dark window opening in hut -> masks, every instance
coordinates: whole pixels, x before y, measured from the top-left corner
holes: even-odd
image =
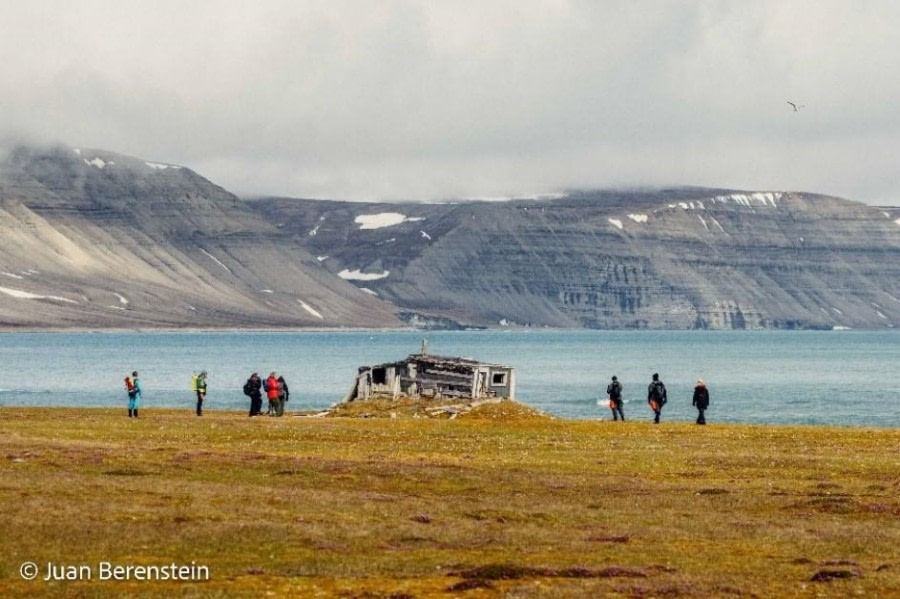
[[[382,385],[386,384],[386,368],[374,368],[372,371],[372,383]]]
[[[493,373],[492,378],[492,385],[499,386],[506,385],[506,373]]]

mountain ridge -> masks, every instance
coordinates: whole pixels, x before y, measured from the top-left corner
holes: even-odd
[[[3,326],[10,327],[230,327],[390,326],[398,324],[393,308],[326,273],[308,253],[247,208],[245,202],[185,167],[147,161],[110,152],[56,146],[48,149],[16,148],[0,168],[0,304]]]
[[[308,247],[332,273],[388,274],[359,283],[405,310],[454,319],[465,325],[496,326],[507,325],[606,328],[891,328],[900,323],[900,269],[900,225],[897,212],[819,194],[767,191],[689,188],[576,192],[560,199],[446,204],[327,203],[273,198],[254,202],[252,206]],[[374,219],[380,214],[394,214],[393,223],[367,230],[356,219]]]
[[[822,194],[687,187],[571,191],[539,199],[517,198],[504,201],[392,202],[349,202],[284,198],[243,200],[186,167],[87,148],[21,146],[0,165],[0,328],[386,328],[403,326],[452,328],[508,326],[619,329],[764,329],[893,328],[900,325],[900,208],[870,206]]]

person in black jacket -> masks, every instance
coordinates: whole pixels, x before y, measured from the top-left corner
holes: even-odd
[[[262,386],[262,382],[257,372],[254,372],[245,383],[243,390],[245,395],[249,396],[251,401],[249,413],[249,417],[259,416],[261,412],[262,400],[261,390]]]
[[[661,407],[667,403],[667,394],[665,386],[659,379],[658,373],[652,374],[652,381],[648,388],[648,402],[654,414],[654,424],[660,423]]]
[[[277,380],[278,386],[278,401],[276,408],[275,416],[279,417],[283,416],[285,404],[289,399],[289,388],[283,376],[278,376]]]
[[[614,421],[618,420],[618,416],[620,415],[623,422],[625,421],[624,413],[623,411],[622,386],[618,381],[616,376],[612,376],[611,382],[607,387],[607,392],[609,400],[609,406],[612,412]]]
[[[693,392],[693,404],[698,410],[698,416],[695,424],[705,425],[706,424],[704,412],[708,408],[709,402],[709,393],[703,380],[698,380]]]

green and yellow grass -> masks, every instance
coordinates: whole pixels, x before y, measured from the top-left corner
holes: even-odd
[[[238,413],[143,410],[141,420],[129,420],[122,410],[2,408],[0,418],[0,596],[350,597],[367,598],[476,597],[801,597],[900,597],[900,431],[845,428],[779,427],[563,421],[541,417],[514,403],[483,406],[454,420],[419,418],[249,418]],[[94,566],[102,560],[124,565],[199,564],[210,568],[210,581],[25,581],[18,576],[21,563],[45,564]]]

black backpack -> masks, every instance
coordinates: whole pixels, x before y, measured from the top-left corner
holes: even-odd
[[[654,381],[651,385],[651,399],[656,400],[660,405],[664,405],[667,401],[665,387],[661,381]]]
[[[243,392],[245,395],[250,396],[251,394],[252,389],[250,380],[248,379],[245,383],[243,387]]]
[[[620,384],[616,381],[609,384],[607,388],[607,393],[610,398],[616,400],[620,399],[621,392],[621,388]]]

